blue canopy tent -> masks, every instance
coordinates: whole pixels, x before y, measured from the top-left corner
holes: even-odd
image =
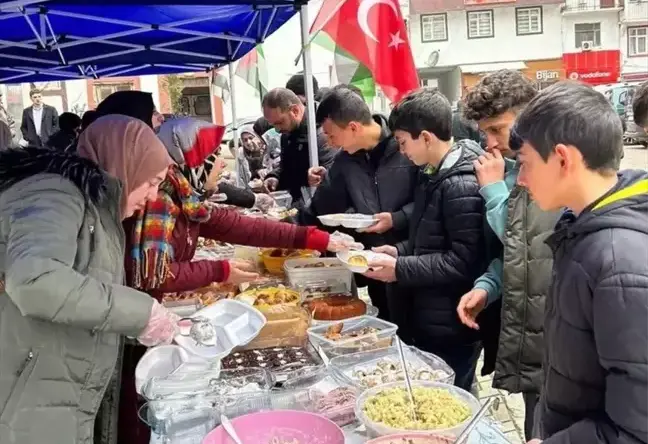
[[[233,89],[233,72],[231,63],[247,53],[301,10],[302,38],[308,34],[307,0],[192,0],[188,4],[174,5],[172,0],[111,0],[107,3],[91,0],[0,0],[0,83],[14,83],[137,75],[168,74],[196,71],[206,71],[226,65],[230,65],[230,82]],[[308,111],[312,144],[311,153],[317,153],[315,144],[314,107],[309,99]],[[304,63],[309,97],[313,96],[310,57],[304,56]],[[236,122],[236,111],[233,105],[233,117]]]

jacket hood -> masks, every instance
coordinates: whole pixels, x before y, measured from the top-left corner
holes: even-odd
[[[479,144],[469,139],[463,139],[453,144],[451,151],[446,154],[440,165],[434,174],[429,177],[434,181],[439,181],[451,176],[459,174],[474,174],[474,167],[473,163],[483,152]]]
[[[623,228],[648,234],[648,172],[640,170],[626,170],[618,173],[618,184],[604,196],[595,202],[591,206],[578,216],[568,211],[560,219],[556,231],[565,231],[567,236],[586,234],[610,228]]]
[[[26,148],[15,148],[0,152],[0,192],[5,190],[20,181],[38,174],[46,173],[59,175],[73,182],[82,192],[89,199],[96,203],[105,195],[107,188],[106,177],[96,164],[74,154],[42,148],[28,147]]]

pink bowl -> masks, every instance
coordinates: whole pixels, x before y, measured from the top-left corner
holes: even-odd
[[[345,440],[343,432],[336,424],[322,416],[308,412],[285,410],[252,413],[231,420],[231,421],[243,444],[274,444],[273,439],[277,438],[290,443],[294,440],[300,444],[344,444]],[[201,444],[235,444],[223,428],[219,426],[208,434]]]
[[[406,434],[398,434],[380,437],[367,442],[366,444],[401,444],[405,443],[412,444],[450,444],[454,443],[454,439],[438,435],[423,433],[408,433]]]

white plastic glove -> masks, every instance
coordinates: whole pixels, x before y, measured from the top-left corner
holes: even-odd
[[[150,318],[145,328],[137,339],[143,345],[150,347],[161,344],[170,344],[179,331],[178,323],[181,318],[167,309],[158,302],[154,301],[152,306]]]
[[[257,208],[263,212],[267,212],[271,208],[275,206],[275,201],[272,197],[267,194],[257,193],[259,194],[255,194],[255,199],[254,208]]]
[[[330,235],[329,242],[327,249],[328,251],[336,253],[341,251],[352,250],[364,250],[363,244],[357,242],[349,235],[337,231]]]

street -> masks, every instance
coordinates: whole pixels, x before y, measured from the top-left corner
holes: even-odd
[[[622,161],[621,165],[622,169],[644,169],[648,170],[648,149],[644,148],[641,146],[625,146],[625,156]]]

